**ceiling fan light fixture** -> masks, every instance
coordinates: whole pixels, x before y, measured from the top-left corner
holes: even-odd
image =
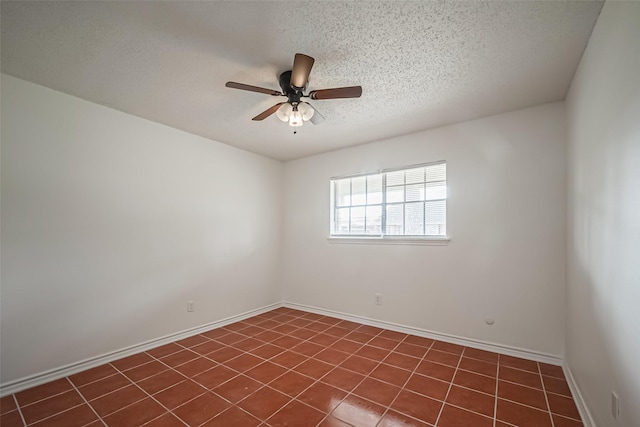
[[[303,125],[303,121],[302,114],[295,108],[294,108],[289,118],[289,125],[294,127],[298,127]]]
[[[287,102],[282,105],[276,112],[276,117],[277,115],[278,119],[284,122],[288,122],[291,114],[293,110],[293,106],[289,103]]]
[[[307,121],[311,119],[316,111],[306,102],[302,102],[298,104],[298,109],[300,112],[302,116],[303,121]]]

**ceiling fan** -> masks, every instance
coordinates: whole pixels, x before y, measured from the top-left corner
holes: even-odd
[[[320,100],[344,98],[359,98],[362,93],[362,86],[355,86],[316,90],[312,90],[305,95],[304,93],[307,87],[309,75],[315,61],[312,57],[297,52],[295,56],[292,70],[283,72],[279,77],[279,84],[283,92],[230,81],[225,84],[226,87],[267,94],[274,96],[287,96],[287,101],[278,103],[254,117],[253,121],[261,121],[275,113],[278,118],[284,122],[288,122],[290,126],[297,127],[310,120],[314,124],[318,124],[326,119],[307,102],[300,100],[305,97],[315,100]]]

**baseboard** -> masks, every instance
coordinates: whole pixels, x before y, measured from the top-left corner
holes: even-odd
[[[568,384],[573,397],[583,422],[584,427],[596,427],[596,424],[592,416],[576,382],[571,370],[565,359],[562,367]]]
[[[563,366],[564,359],[559,356],[516,347],[499,344],[480,340],[476,340],[404,325],[373,319],[367,317],[349,314],[291,302],[283,302],[284,307],[301,310],[361,323],[368,325],[414,335],[438,340],[474,348],[532,360],[559,366]]]
[[[11,394],[52,381],[128,356],[195,335],[239,321],[249,318],[277,308],[282,307],[282,303],[278,302],[213,322],[171,334],[118,350],[94,357],[9,382],[0,385],[0,397]]]

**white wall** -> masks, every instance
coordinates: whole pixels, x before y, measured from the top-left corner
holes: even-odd
[[[640,426],[640,233],[640,2],[606,2],[603,8],[571,87],[567,102],[568,137],[569,141],[568,242],[567,329],[566,360],[598,426]],[[616,424],[610,413],[610,398],[612,389],[619,393],[621,401],[621,419]]]
[[[2,144],[1,187],[2,248],[1,359],[2,383],[254,309],[280,300],[279,268],[280,260],[282,164],[265,158],[4,75],[1,81]],[[188,299],[196,302],[196,312],[186,313]]]
[[[563,355],[565,255],[565,128],[563,103],[555,103],[296,160],[285,164],[285,183],[283,261],[284,298],[288,301],[526,349],[554,355]],[[327,241],[329,222],[329,179],[333,176],[359,173],[446,159],[448,175],[448,226],[451,242],[448,246],[364,245],[332,243]],[[374,293],[383,293],[383,306],[374,305]],[[495,324],[490,327],[483,322],[486,317],[495,318]]]

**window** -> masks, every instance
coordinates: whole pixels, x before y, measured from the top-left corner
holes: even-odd
[[[401,169],[385,170],[375,173],[331,179],[331,223],[330,236],[335,237],[348,236],[355,237],[429,237],[442,238],[446,236],[446,162],[433,163],[413,166]]]

